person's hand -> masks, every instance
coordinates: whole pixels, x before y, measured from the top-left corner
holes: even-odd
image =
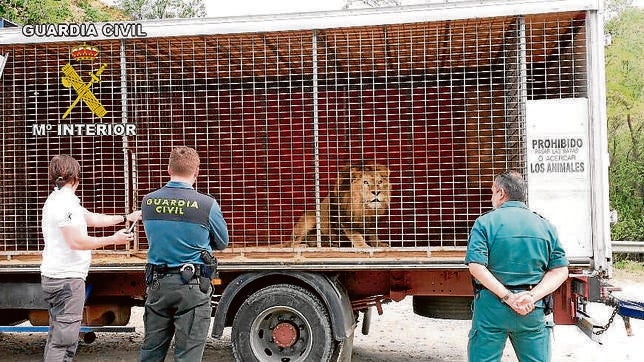
[[[136,210],[126,216],[126,221],[133,222],[134,222],[141,219],[142,215],[142,211],[140,210]]]
[[[115,243],[114,241],[113,245],[121,245],[126,244],[133,240],[134,238],[134,234],[127,231],[127,229],[122,229],[118,231],[113,235]]]
[[[523,316],[528,314],[533,311],[535,307],[533,295],[529,291],[524,291],[524,292],[513,294],[507,303],[515,312]]]
[[[512,293],[510,293],[508,299],[504,301],[504,302],[512,308],[512,305],[514,305],[517,298],[518,294]]]

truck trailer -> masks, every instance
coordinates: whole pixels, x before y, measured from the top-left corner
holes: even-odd
[[[557,324],[579,324],[592,335],[594,326],[583,312],[588,301],[605,301],[610,293],[605,281],[611,276],[602,0],[431,1],[421,5],[291,14],[110,23],[32,24],[0,30],[1,188],[0,213],[0,325],[10,326],[29,321],[34,326],[47,326],[48,316],[40,291],[39,263],[43,245],[40,223],[42,206],[52,188],[47,176],[48,163],[55,154],[69,154],[80,160],[82,179],[77,193],[88,210],[119,215],[139,208],[144,195],[168,182],[167,162],[171,149],[182,144],[196,148],[202,159],[196,190],[213,195],[219,201],[231,235],[228,248],[217,253],[219,278],[212,297],[214,339],[230,326],[234,357],[241,361],[321,361],[350,359],[354,332],[359,325],[368,334],[371,309],[383,314],[387,303],[412,297],[414,312],[428,317],[470,319],[473,288],[464,258],[469,231],[476,217],[491,209],[490,188],[494,175],[512,168],[525,174],[528,185],[528,206],[555,224],[570,262],[570,277],[554,294],[554,319]],[[136,225],[134,244],[95,250],[89,275],[83,326],[88,333],[127,325],[132,307],[143,305],[146,291],[143,275],[148,245],[142,225]],[[353,219],[350,232],[324,223],[345,217]],[[89,230],[92,235],[109,235],[117,229]],[[182,205],[160,205],[180,214]],[[346,209],[339,200],[351,198]]]

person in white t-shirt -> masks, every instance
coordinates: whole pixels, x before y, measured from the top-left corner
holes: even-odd
[[[49,331],[44,353],[44,361],[71,361],[76,353],[85,299],[85,281],[91,261],[91,250],[110,245],[126,244],[134,238],[126,229],[121,229],[111,236],[101,237],[88,236],[87,227],[106,227],[128,221],[133,222],[141,218],[141,210],[125,215],[109,215],[93,213],[81,206],[79,198],[74,194],[79,185],[80,167],[79,162],[69,155],[59,155],[52,158],[49,167],[49,178],[56,186],[45,202],[42,212],[42,229],[45,245],[42,255],[41,272],[41,283],[49,313]]]

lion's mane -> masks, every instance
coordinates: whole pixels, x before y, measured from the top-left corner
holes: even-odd
[[[387,244],[380,242],[377,236],[377,221],[380,216],[386,214],[389,208],[391,197],[389,178],[390,170],[385,166],[373,164],[360,166],[347,166],[341,169],[335,184],[329,194],[322,202],[320,206],[321,221],[320,226],[323,241],[328,242],[332,245],[350,241],[353,247],[380,246],[387,246]],[[302,246],[307,244],[314,245],[316,225],[315,218],[315,211],[309,211],[302,216],[294,227],[292,241],[294,246]]]

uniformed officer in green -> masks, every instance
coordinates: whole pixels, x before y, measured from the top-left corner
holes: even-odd
[[[526,208],[526,183],[517,171],[507,171],[496,176],[491,189],[493,210],[480,216],[475,222],[470,235],[465,261],[475,281],[476,291],[474,301],[472,327],[469,334],[468,357],[470,362],[500,361],[506,341],[509,337],[519,361],[550,361],[550,329],[546,325],[543,299],[559,287],[568,277],[568,262],[554,227],[545,219]]]

